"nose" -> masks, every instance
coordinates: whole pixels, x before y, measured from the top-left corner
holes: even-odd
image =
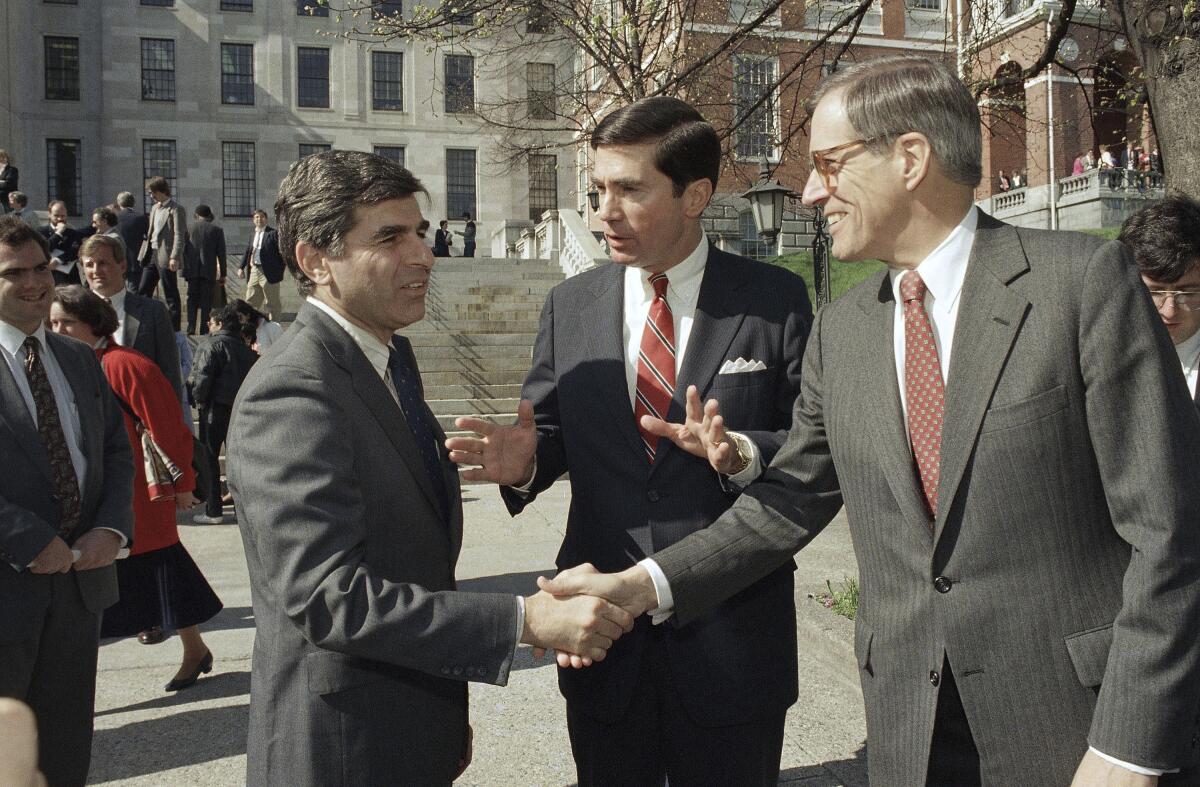
[[[816,169],[813,169],[810,173],[804,187],[802,195],[802,202],[805,206],[812,207],[821,204],[829,199],[830,195],[824,183]]]
[[[600,205],[596,216],[603,222],[610,223],[619,219],[620,215],[618,208],[617,201],[609,191],[605,191],[600,193]]]
[[[432,248],[421,241],[419,244],[420,250],[416,262],[419,265],[431,270],[434,264],[435,258],[432,252]]]
[[[1164,319],[1169,320],[1176,316],[1177,308],[1175,302],[1174,296],[1167,296],[1158,310],[1160,314]]]

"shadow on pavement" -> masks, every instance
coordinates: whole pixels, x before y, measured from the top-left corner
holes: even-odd
[[[248,717],[248,704],[188,711],[160,718],[131,723],[114,729],[98,730],[94,733],[92,767],[89,777],[89,784],[103,783],[153,774],[181,767],[209,762],[245,753]]]
[[[197,702],[221,698],[248,695],[250,690],[250,671],[218,672],[221,666],[219,660],[214,665],[214,674],[201,678],[194,686],[180,692],[166,693],[155,699],[129,705],[95,712],[96,717],[139,711],[182,706]],[[163,683],[170,679],[171,674],[166,674]]]
[[[781,771],[778,782],[779,785],[792,785],[796,787],[868,787],[866,742],[864,742],[854,754],[853,758],[825,762],[818,765],[794,767]]]
[[[201,633],[213,631],[255,628],[255,623],[252,607],[225,607],[213,618],[200,626]]]
[[[540,576],[552,577],[557,573],[557,569],[552,567],[539,571],[508,573],[462,580],[458,581],[458,590],[467,592],[486,593],[507,593],[527,595],[537,592],[536,578]]]

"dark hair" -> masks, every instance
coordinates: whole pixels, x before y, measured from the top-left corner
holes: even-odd
[[[49,260],[49,249],[47,240],[43,237],[39,231],[17,217],[5,215],[0,217],[0,244],[15,249],[20,247],[29,242],[34,242],[40,248],[45,259]]]
[[[311,295],[315,285],[299,268],[294,252],[297,242],[305,242],[336,257],[343,253],[345,238],[355,226],[357,208],[427,192],[422,184],[411,172],[390,159],[375,154],[358,151],[333,150],[307,156],[294,162],[280,185],[275,207],[280,250],[303,295]]]
[[[243,322],[252,321],[256,326],[259,320],[266,319],[266,315],[256,309],[242,299],[236,299],[230,304],[236,311]]]
[[[260,208],[253,210],[251,216],[252,218],[258,215],[262,215],[266,219],[270,219],[266,211]]]
[[[590,138],[590,147],[594,150],[603,145],[625,145],[655,142],[654,163],[656,168],[671,179],[676,196],[681,196],[688,185],[700,179],[709,179],[715,192],[719,176],[721,153],[720,142],[714,129],[695,108],[678,98],[662,96],[641,99],[611,113],[600,121]]]
[[[465,210],[462,214],[462,218],[464,218],[469,221],[471,220],[471,213],[466,211]]]
[[[145,186],[146,190],[163,194],[169,197],[171,194],[171,189],[168,180],[160,175],[147,179]]]
[[[210,207],[205,204],[198,204],[194,210],[194,215],[207,220],[213,220],[214,216]]]
[[[107,206],[103,206],[96,208],[93,212],[93,216],[98,216],[110,227],[116,227],[118,224],[118,219],[115,212]]]
[[[444,228],[448,225],[448,220],[446,219],[442,219],[439,223],[439,228]]]
[[[243,322],[239,324],[238,331],[244,342],[249,346],[256,342],[257,338],[257,329],[255,325]]]
[[[53,300],[72,316],[89,327],[97,337],[110,337],[119,328],[119,321],[115,309],[101,297],[79,285],[56,286]]]
[[[124,190],[117,195],[117,204],[123,208],[133,208],[136,204],[135,199],[132,193]]]
[[[1138,265],[1141,274],[1152,280],[1167,283],[1176,282],[1200,263],[1200,202],[1182,195],[1173,195],[1130,216],[1123,224],[1118,239],[1129,247]]]
[[[12,201],[16,202],[18,204],[23,208],[28,205],[28,197],[24,192],[18,191],[14,191],[9,194]]]
[[[213,310],[210,314],[210,319],[216,320],[221,326],[223,330],[235,330],[235,326],[240,325],[241,321],[239,317],[238,311],[233,304],[228,304],[219,309]]]
[[[127,262],[123,245],[119,239],[107,235],[95,234],[85,239],[81,245],[78,254],[80,259],[86,256],[93,256],[98,249],[102,248],[108,250],[116,264],[121,265]]]

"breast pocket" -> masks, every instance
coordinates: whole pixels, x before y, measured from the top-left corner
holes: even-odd
[[[1017,402],[992,407],[986,414],[980,432],[989,432],[1016,427],[1048,417],[1066,409],[1069,402],[1066,386],[1061,385]]]
[[[767,368],[753,371],[736,373],[718,374],[714,379],[712,390],[716,390],[756,386],[771,383],[774,379],[775,373],[773,368]]]

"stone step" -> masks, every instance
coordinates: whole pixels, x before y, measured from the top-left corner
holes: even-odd
[[[467,435],[471,433],[458,430],[454,420],[460,417],[481,417],[480,413],[458,413],[454,414],[434,414],[442,429],[450,436],[451,430],[461,435]],[[508,425],[515,422],[516,418],[515,407],[512,413],[490,413],[482,416],[486,419],[498,424]]]
[[[423,384],[427,390],[437,386],[448,385],[482,385],[486,386],[521,385],[528,373],[528,363],[525,369],[519,370],[489,371],[479,371],[463,369],[439,371],[422,369],[421,374]]]
[[[512,320],[450,319],[431,319],[427,318],[409,327],[406,331],[407,335],[430,332],[451,333],[478,333],[483,334],[536,333],[538,326],[538,319]]]
[[[468,413],[476,415],[516,414],[519,399],[513,398],[453,399],[430,399],[427,394],[427,402],[434,415],[451,414],[463,415]]]
[[[485,357],[472,359],[458,358],[430,358],[419,361],[419,367],[423,373],[453,372],[481,374],[490,379],[490,373],[497,372],[517,371],[523,373],[527,372],[531,364],[529,356],[505,358]]]
[[[400,333],[409,337],[414,349],[429,347],[472,347],[517,346],[532,347],[536,333],[488,334],[439,333],[418,332],[411,335],[407,329]]]
[[[492,312],[487,310],[477,311],[464,308],[460,306],[456,306],[448,308],[431,308],[427,310],[427,319],[431,319],[436,322],[461,321],[474,321],[490,323],[507,323],[517,321],[536,322],[540,315],[540,309],[525,308],[518,310],[504,310]]]
[[[490,358],[523,358],[528,363],[531,358],[531,345],[500,345],[498,346],[468,347],[456,347],[440,346],[414,348],[414,353],[421,364],[427,359],[455,359],[470,360]]]
[[[499,385],[483,384],[472,385],[460,384],[429,385],[424,388],[426,401],[452,399],[491,398],[508,398],[519,399],[521,391],[521,383]]]

